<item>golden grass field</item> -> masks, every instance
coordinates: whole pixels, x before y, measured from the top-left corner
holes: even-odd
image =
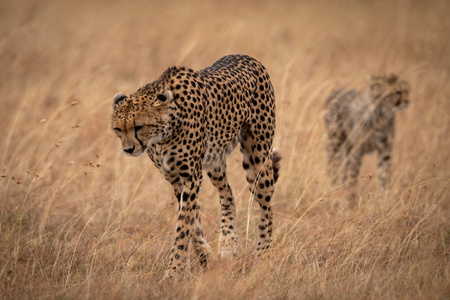
[[[390,1],[91,1],[30,1],[4,0],[0,5],[0,299],[146,299],[150,298],[233,299],[450,299],[450,9],[450,2],[410,0]],[[219,199],[214,187],[205,179],[200,194],[204,232],[214,252],[207,269],[201,269],[193,256],[191,269],[180,281],[162,280],[175,229],[177,205],[172,198],[172,190],[147,157],[132,158],[124,156],[119,140],[110,128],[113,95],[118,92],[131,93],[144,84],[154,80],[170,65],[183,65],[197,70],[210,65],[225,54],[249,54],[263,63],[270,73],[277,97],[277,126],[275,144],[283,156],[281,174],[274,196],[274,241],[270,253],[260,258],[254,257],[259,207],[250,197],[237,149],[228,159],[228,174],[237,202],[239,239],[239,255],[225,262],[217,258]],[[376,156],[365,157],[358,184],[356,206],[349,206],[346,187],[331,187],[326,171],[325,132],[323,117],[325,99],[334,87],[353,86],[363,90],[366,75],[394,72],[411,84],[411,106],[398,114],[391,189],[386,196],[379,195],[376,176]]]

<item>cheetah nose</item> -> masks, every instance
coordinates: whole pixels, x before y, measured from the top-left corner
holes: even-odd
[[[134,151],[135,147],[133,146],[132,148],[124,149],[124,151],[130,154],[132,154]]]

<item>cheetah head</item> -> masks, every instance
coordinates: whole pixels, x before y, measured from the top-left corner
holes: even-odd
[[[113,99],[113,106],[112,129],[122,141],[122,146],[123,150],[127,155],[138,156],[146,152],[151,145],[162,141],[168,136],[170,108],[169,104],[173,97],[172,92],[168,91],[156,91],[159,89],[148,86],[127,97],[125,94],[121,93],[116,94]]]
[[[390,112],[394,113],[397,111],[405,109],[409,106],[409,97],[410,87],[408,83],[403,80],[399,80],[398,76],[393,74],[386,76],[378,76],[368,77],[368,92],[373,102],[385,107],[386,112]]]

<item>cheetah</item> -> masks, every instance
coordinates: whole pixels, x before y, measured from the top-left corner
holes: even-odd
[[[374,151],[378,151],[378,172],[379,184],[382,192],[386,192],[389,186],[391,159],[395,130],[395,112],[406,109],[409,104],[409,96],[410,86],[406,81],[400,80],[395,74],[385,76],[375,76],[367,78],[367,87],[364,95],[353,89],[339,89],[333,92],[328,98],[326,104],[325,123],[327,131],[327,143],[326,147],[328,156],[328,171],[333,178],[333,183],[343,184],[349,175],[352,180],[358,177],[363,155]],[[356,181],[352,181],[351,186],[355,186]]]
[[[235,200],[226,175],[226,158],[239,143],[249,189],[260,206],[259,236],[257,243],[257,254],[262,253],[269,248],[273,227],[271,201],[278,175],[281,157],[272,144],[275,130],[275,95],[267,70],[260,62],[248,56],[242,55],[229,55],[220,59],[211,66],[198,71],[183,67],[170,67],[155,81],[140,88],[128,97],[121,92],[113,97],[113,107],[112,128],[121,140],[123,150],[127,155],[136,156],[146,153],[159,171],[172,186],[179,203],[175,242],[169,256],[169,264],[166,276],[171,276],[189,267],[189,249],[192,245],[201,265],[206,266],[210,248],[204,237],[199,212],[198,196],[204,170],[219,194],[221,209],[221,221],[218,252],[220,258],[228,258],[235,255],[238,241]]]

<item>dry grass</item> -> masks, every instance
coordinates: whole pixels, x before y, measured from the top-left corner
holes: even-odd
[[[450,5],[448,1],[276,1],[99,1],[87,4],[76,1],[9,1],[0,4],[0,298],[89,298],[93,299],[172,298],[208,298],[429,299],[448,299],[450,295],[450,133],[450,20]],[[171,199],[171,189],[146,157],[130,158],[122,155],[119,141],[109,127],[112,97],[118,91],[129,93],[158,76],[166,67],[175,64],[199,69],[209,65],[222,56],[234,53],[248,54],[260,60],[268,69],[276,90],[278,123],[275,143],[284,156],[274,201],[275,235],[272,251],[265,257],[255,260],[256,207],[250,199],[237,150],[229,159],[229,173],[238,205],[240,253],[233,261],[221,261],[214,255],[208,268],[202,271],[194,261],[189,276],[175,284],[161,281],[175,226],[176,207]],[[392,189],[386,197],[378,196],[375,157],[366,157],[358,184],[357,208],[349,209],[344,189],[333,190],[325,173],[323,109],[326,96],[334,87],[352,85],[362,89],[365,75],[394,72],[410,82],[413,89],[411,107],[397,118]],[[210,183],[205,180],[201,193],[202,217],[207,238],[216,253],[217,247],[219,211],[218,196]]]

